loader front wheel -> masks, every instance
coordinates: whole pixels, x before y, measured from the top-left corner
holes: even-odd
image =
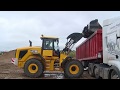
[[[34,78],[36,78],[42,76],[43,72],[43,65],[39,60],[35,59],[31,59],[27,61],[24,66],[24,73],[28,76]]]
[[[83,73],[84,69],[82,63],[80,61],[76,60],[71,60],[69,61],[65,64],[64,75],[66,78],[80,78],[80,77]]]

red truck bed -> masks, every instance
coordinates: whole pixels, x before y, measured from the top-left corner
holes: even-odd
[[[88,38],[76,48],[76,59],[81,60],[79,61],[86,60],[93,60],[98,59],[98,53],[101,52],[101,59],[99,60],[102,60],[102,30],[100,29],[98,30],[92,35]]]

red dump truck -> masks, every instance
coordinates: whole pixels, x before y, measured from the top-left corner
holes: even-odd
[[[82,64],[84,67],[85,69],[87,66],[88,70],[88,73],[92,76],[98,79],[98,78],[107,79],[119,79],[120,77],[120,17],[115,17],[117,18],[108,19],[103,22],[103,28],[101,29],[96,30],[93,34],[89,37],[76,48],[76,59],[82,62]]]

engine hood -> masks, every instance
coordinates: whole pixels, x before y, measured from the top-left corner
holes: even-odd
[[[30,47],[21,47],[16,49],[19,50],[23,50],[36,49],[41,49],[41,47],[39,46],[32,46]]]

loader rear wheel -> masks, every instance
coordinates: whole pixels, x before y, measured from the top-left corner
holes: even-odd
[[[82,75],[84,70],[83,66],[81,62],[77,60],[71,60],[69,61],[65,64],[64,75],[66,78],[78,78]]]
[[[35,59],[31,59],[27,61],[24,66],[24,73],[28,76],[34,78],[36,78],[42,76],[43,72],[43,65],[39,60]]]

